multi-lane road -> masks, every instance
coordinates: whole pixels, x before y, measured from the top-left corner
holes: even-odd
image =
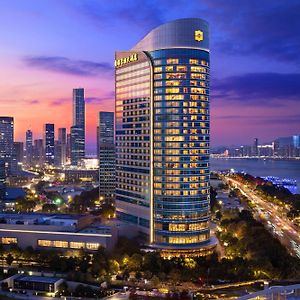
[[[252,189],[245,185],[231,178],[224,177],[225,182],[231,186],[239,189],[242,194],[252,201],[254,213],[254,216],[262,222],[269,230],[272,234],[278,238],[283,245],[287,248],[291,255],[296,256],[300,259],[300,231],[285,215],[281,208],[274,204],[264,200],[255,193]]]

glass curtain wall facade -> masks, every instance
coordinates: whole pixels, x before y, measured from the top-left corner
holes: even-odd
[[[129,57],[133,60],[138,58],[137,62],[116,69],[116,107],[115,111],[116,131],[116,201],[118,218],[136,224],[142,232],[148,233],[150,226],[150,219],[149,215],[150,207],[150,155],[151,151],[150,138],[150,126],[151,72],[151,63],[145,53],[139,53],[124,52],[117,53],[117,57]]]
[[[3,201],[5,197],[6,185],[6,181],[5,166],[5,162],[1,157],[0,159],[0,202],[2,199]]]
[[[99,112],[99,121],[97,141],[98,154],[99,164],[99,193],[100,197],[104,197],[105,200],[115,200],[115,152],[114,129],[114,112]]]
[[[13,152],[14,130],[14,121],[13,117],[0,117],[0,158],[4,163],[5,175],[7,176],[11,175],[13,168],[12,169],[13,161]]]
[[[73,90],[73,125],[71,128],[71,165],[77,166],[81,159],[85,159],[85,107],[84,88],[78,88]]]
[[[209,73],[209,58],[207,52],[189,49],[173,49],[171,50],[158,50],[151,53],[154,66],[153,127],[153,191],[154,203],[153,207],[154,213],[154,240],[159,244],[197,244],[209,240],[209,103],[208,99]]]
[[[45,163],[52,165],[54,164],[54,139],[55,133],[54,124],[45,124],[44,127],[44,143],[45,159]]]
[[[31,130],[27,130],[26,133],[26,141],[25,146],[26,162],[30,165],[32,161],[33,151],[33,134]]]
[[[118,216],[124,220],[136,223],[142,231],[149,234],[151,245],[163,249],[173,249],[177,252],[202,248],[210,244],[209,221],[209,65],[208,26],[206,22],[200,19],[180,19],[160,26],[152,31],[129,52],[116,52],[116,125],[117,183],[116,200]]]

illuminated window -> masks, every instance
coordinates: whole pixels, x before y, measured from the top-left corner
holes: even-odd
[[[206,94],[206,90],[203,88],[191,88],[191,93]]]
[[[179,63],[179,59],[170,58],[169,59],[168,58],[166,62],[168,63],[166,64],[178,64]]]
[[[68,248],[68,242],[66,241],[53,241],[53,247],[60,248]]]
[[[11,237],[2,237],[1,240],[2,244],[6,245],[11,244],[17,244],[17,238]]]
[[[86,249],[93,250],[98,250],[100,246],[100,244],[98,243],[86,243]]]
[[[172,72],[174,68],[172,67],[174,66],[166,66],[166,71],[168,72]]]
[[[155,229],[162,230],[162,224],[160,223],[155,223]]]
[[[191,64],[199,64],[199,61],[196,59],[190,59],[189,62]]]
[[[186,229],[186,224],[171,224],[173,223],[169,224],[169,231],[185,231]]]
[[[166,95],[165,98],[165,100],[183,100],[184,99],[184,95]]]
[[[160,190],[156,190],[155,188],[154,193],[154,195],[161,195],[162,193],[162,191]]]
[[[191,75],[190,75],[192,79],[197,79],[206,80],[206,75],[204,74],[195,73],[191,73]]]
[[[167,73],[166,75],[166,79],[184,79],[186,78],[186,74],[184,73]]]
[[[52,247],[52,241],[50,240],[38,240],[38,246],[45,247]]]
[[[154,70],[155,74],[156,73],[162,72],[162,67],[155,67]]]
[[[171,93],[179,93],[179,88],[166,88],[165,92],[170,94]]]
[[[185,66],[177,66],[176,69],[176,71],[182,72],[186,72],[187,71],[187,67]]]
[[[180,130],[178,129],[166,129],[165,133],[169,135],[178,134],[180,133]]]
[[[204,229],[208,228],[208,223],[206,222],[200,222],[202,223],[197,223],[189,224],[189,230],[191,231],[195,231]]]
[[[174,81],[166,81],[166,86],[179,86],[181,82],[182,81],[176,80],[172,80]]]
[[[206,68],[205,67],[195,66],[191,66],[191,72],[197,72],[206,73]]]
[[[197,235],[195,236],[173,237],[169,237],[169,243],[174,244],[184,244],[195,243],[203,241],[207,239],[207,236],[205,235]]]
[[[180,161],[180,157],[178,156],[166,156],[165,159],[166,162],[179,162]]]
[[[184,141],[184,136],[166,136],[165,139],[165,141]]]
[[[78,249],[85,248],[85,243],[83,242],[70,242],[70,248],[74,249]]]

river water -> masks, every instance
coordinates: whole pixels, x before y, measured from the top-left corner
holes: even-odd
[[[293,190],[293,193],[300,193],[300,160],[274,160],[252,159],[237,159],[215,158],[211,158],[210,162],[212,171],[234,169],[238,171],[243,171],[250,174],[254,176],[262,176],[260,177],[269,176],[275,176],[281,178],[281,179],[286,178],[297,180],[297,189]]]

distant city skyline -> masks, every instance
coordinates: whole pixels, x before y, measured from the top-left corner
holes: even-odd
[[[96,137],[97,117],[99,111],[114,111],[114,82],[113,70],[114,52],[119,49],[129,49],[151,29],[166,22],[177,18],[205,16],[212,29],[211,34],[212,65],[211,74],[211,133],[213,146],[236,143],[243,144],[254,137],[267,141],[275,136],[287,136],[299,133],[300,127],[298,107],[300,98],[299,71],[300,54],[299,49],[300,39],[297,29],[300,25],[300,20],[297,13],[300,9],[300,1],[252,1],[230,2],[221,0],[194,2],[177,1],[176,5],[171,1],[146,1],[141,8],[136,1],[116,1],[108,4],[101,1],[37,1],[30,0],[23,2],[12,0],[2,5],[0,13],[1,58],[0,83],[0,115],[13,116],[15,121],[15,141],[24,141],[25,130],[32,129],[35,140],[43,136],[43,123],[54,123],[56,128],[63,127],[70,128],[72,121],[72,88],[83,87],[86,92],[86,110],[87,153],[96,153]],[[139,6],[139,14],[134,13]]]

